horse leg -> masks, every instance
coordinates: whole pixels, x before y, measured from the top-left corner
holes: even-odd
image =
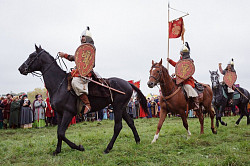
[[[224,111],[225,107],[226,106],[220,106],[219,109],[220,113],[219,120],[222,125],[227,126],[227,123],[223,121],[222,122],[221,115],[222,117],[221,112]]]
[[[200,134],[204,134],[204,120],[203,113],[201,113],[201,109],[200,109],[196,111],[196,113],[199,119],[200,125],[201,131],[200,129]]]
[[[140,138],[136,129],[135,125],[134,124],[134,120],[130,117],[126,111],[127,110],[124,110],[122,116],[122,117],[126,122],[131,129],[134,135],[134,136],[136,143],[140,143]]]
[[[213,134],[217,134],[217,131],[215,130],[214,123],[214,115],[215,117],[214,112],[215,114],[213,107],[212,106],[208,106],[208,108],[204,106],[207,111],[208,109],[209,116],[210,114],[211,124],[211,129]],[[217,122],[217,117],[216,120]]]
[[[84,151],[84,149],[82,145],[77,146],[77,145],[72,142],[65,137],[65,133],[73,117],[73,116],[70,112],[64,111],[61,124],[59,128],[58,129],[58,137],[68,144],[72,149],[75,149],[80,151]]]
[[[159,133],[163,124],[163,123],[165,120],[167,113],[167,111],[166,110],[162,108],[161,110],[160,108],[160,118],[158,123],[157,130],[153,139],[151,143],[151,144],[155,142],[156,142],[156,141],[159,137]]]
[[[58,126],[57,131],[57,138],[58,140],[57,147],[55,151],[53,153],[54,156],[60,153],[61,151],[62,140],[60,136],[59,138],[59,134],[58,133],[59,133],[59,129],[61,125],[62,117],[62,116],[58,114],[57,120]]]
[[[184,110],[183,113],[180,114],[181,118],[182,118],[183,126],[186,128],[188,137],[192,136],[191,135],[191,133],[188,128],[187,116],[186,115]]]
[[[114,112],[115,120],[114,133],[112,138],[110,142],[104,152],[105,154],[106,152],[106,154],[110,152],[110,151],[113,147],[114,143],[118,136],[122,128],[122,114],[121,110],[122,111],[125,109],[119,109],[115,108],[115,105],[114,108]],[[120,111],[121,112],[118,112],[116,111]]]
[[[244,115],[241,113],[240,118],[236,121],[235,126],[238,126],[240,122]]]

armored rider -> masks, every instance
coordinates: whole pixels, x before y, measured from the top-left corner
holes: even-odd
[[[85,105],[84,114],[87,114],[91,109],[90,103],[87,94],[88,96],[88,85],[89,81],[88,80],[81,77],[77,68],[76,67],[71,71],[71,75],[73,78],[71,83],[72,87],[76,94],[82,101]],[[93,42],[92,36],[89,30],[90,30],[88,26],[87,29],[83,31],[80,37],[81,44],[88,43],[94,45],[94,40]],[[66,54],[67,53],[59,52],[59,56],[65,58],[70,61],[75,61],[75,56]],[[92,73],[91,71],[87,76],[87,77],[91,77]]]
[[[221,73],[221,74],[225,75],[227,71],[228,72],[233,72],[237,73],[236,72],[234,68],[234,61],[232,57],[231,61],[228,62],[227,67],[223,70],[221,66],[222,64],[223,63],[219,63],[219,69]],[[228,102],[231,106],[233,103],[233,95],[234,91],[232,87],[228,87],[225,83],[225,85],[227,88],[228,100]]]
[[[191,98],[193,100],[194,104],[194,110],[198,110],[199,108],[199,103],[198,94],[194,89],[195,85],[194,83],[194,79],[191,75],[190,77],[183,81],[183,86],[185,91],[186,91],[188,98]],[[180,54],[180,61],[185,59],[190,60],[193,62],[193,59],[190,58],[190,48],[187,42],[185,42],[185,44],[181,47]],[[175,67],[177,63],[171,59],[169,58],[167,58],[167,60],[171,65]]]

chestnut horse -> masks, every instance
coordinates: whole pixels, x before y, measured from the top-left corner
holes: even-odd
[[[151,143],[155,143],[159,136],[159,133],[164,122],[167,114],[169,112],[175,113],[180,115],[182,119],[183,125],[186,129],[189,137],[191,134],[188,128],[187,116],[185,112],[188,106],[189,110],[194,108],[194,104],[186,100],[184,93],[180,86],[176,85],[176,84],[169,74],[168,70],[162,65],[162,60],[158,63],[154,63],[154,61],[152,61],[152,66],[150,71],[150,75],[148,83],[147,83],[149,88],[153,88],[155,86],[159,83],[161,88],[162,95],[160,97],[160,118],[154,138]],[[201,130],[200,129],[200,134],[204,134],[204,120],[203,113],[201,109],[202,105],[210,115],[211,121],[211,129],[214,134],[218,133],[217,132],[214,127],[214,113],[212,109],[212,100],[213,94],[211,88],[207,85],[203,85],[204,87],[203,97],[200,100],[200,108],[196,113],[199,119]]]

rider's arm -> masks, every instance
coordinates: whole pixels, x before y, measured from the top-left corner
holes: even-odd
[[[169,58],[167,59],[170,64],[175,67],[176,66],[176,62]]]
[[[64,58],[70,61],[75,61],[75,57],[73,55],[69,55],[65,53],[61,52],[59,52],[59,56]]]
[[[225,75],[225,70],[222,69],[221,64],[220,62],[219,65],[219,70],[221,73],[221,74]]]

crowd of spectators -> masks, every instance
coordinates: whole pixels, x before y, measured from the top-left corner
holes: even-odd
[[[18,96],[12,96],[11,94],[7,94],[6,97],[0,97],[0,129],[4,129],[11,128],[13,129],[18,128],[42,128],[48,126],[53,126],[57,125],[57,115],[55,111],[51,107],[49,97],[43,99],[42,95],[38,94],[35,96],[35,100],[31,103],[26,94]],[[145,114],[145,113],[140,106],[139,102],[136,97],[132,98],[131,99],[128,104],[126,110],[130,117],[134,119],[141,118],[152,118],[160,116],[160,106],[159,102],[160,96],[155,97],[147,98],[147,106],[149,114]],[[92,121],[96,120],[100,121],[109,119],[110,120],[114,120],[114,114],[113,109],[111,104],[103,109],[97,112],[92,112],[87,115],[83,115],[82,113],[77,114],[72,120],[70,124],[74,124],[83,121]],[[223,113],[224,117],[225,116],[237,115],[239,111],[237,107],[230,108],[226,108]],[[195,112],[189,109],[188,117],[196,117]],[[179,116],[169,113],[167,117],[174,116]],[[250,105],[248,105],[248,111],[250,111]]]
[[[43,100],[42,95],[38,94],[35,96],[35,100],[31,103],[26,94],[25,94],[18,96],[14,96],[10,94],[7,94],[6,97],[1,97],[0,100],[0,129],[4,128],[5,129],[10,128],[14,129],[19,128],[31,128],[33,127],[38,128],[42,128],[49,125],[47,124],[54,125],[56,124],[56,114],[51,108],[49,102],[49,98]]]

